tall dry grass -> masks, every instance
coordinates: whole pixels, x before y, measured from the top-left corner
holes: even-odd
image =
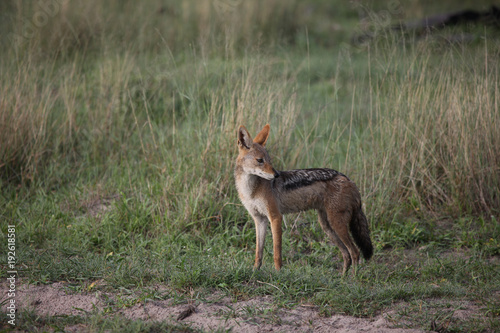
[[[113,133],[114,128],[133,130],[140,126],[142,119],[150,116],[143,111],[162,114],[161,107],[177,97],[173,108],[178,111],[193,104],[172,91],[179,88],[185,93],[189,88],[176,87],[178,78],[166,80],[151,73],[158,70],[158,63],[165,62],[157,54],[183,54],[192,52],[202,59],[218,54],[226,58],[235,54],[243,46],[253,48],[262,43],[277,43],[293,36],[296,22],[289,19],[295,15],[296,2],[264,1],[247,2],[237,1],[200,1],[196,0],[168,1],[151,0],[138,3],[131,1],[51,1],[37,2],[17,0],[2,3],[2,45],[0,61],[2,76],[0,103],[0,144],[3,148],[0,154],[0,173],[5,180],[29,180],[52,158],[61,152],[71,160],[80,159],[83,151],[97,161],[109,155],[123,154],[123,147],[119,140],[133,140],[133,135]],[[153,55],[153,60],[145,71],[143,64],[133,63],[144,54]],[[170,61],[168,67],[160,69],[161,75],[168,76],[175,70]],[[202,91],[203,96],[211,98],[211,93]]]
[[[35,77],[43,77],[42,70],[29,63],[10,72],[3,71],[0,80],[0,176],[5,179],[31,179],[39,166],[44,163],[48,152],[51,148],[51,141],[55,139],[52,134],[51,111],[57,99],[53,94],[51,87],[35,81]]]
[[[340,95],[334,98],[327,94],[320,98],[329,100],[327,108],[309,96],[308,66],[293,68],[282,65],[287,61],[256,53],[236,56],[243,44],[258,51],[261,33],[268,43],[292,36],[295,23],[283,23],[300,5],[296,2],[271,1],[263,10],[263,1],[243,2],[230,12],[190,0],[178,2],[156,2],[152,0],[140,5],[117,1],[63,2],[57,15],[18,48],[4,49],[0,64],[0,177],[7,182],[36,183],[46,187],[63,181],[71,184],[81,178],[125,177],[131,192],[145,192],[156,198],[159,210],[171,219],[188,223],[219,214],[220,209],[235,198],[232,175],[236,128],[243,123],[254,133],[268,121],[272,126],[272,139],[269,147],[277,166],[286,168],[328,166],[349,173],[362,190],[372,215],[384,219],[398,211],[431,214],[439,217],[464,214],[498,214],[500,209],[498,75],[495,46],[436,50],[432,41],[421,41],[414,45],[402,44],[396,35],[391,43],[357,56],[369,62],[369,73],[361,73],[359,62],[346,62],[348,77]],[[18,0],[9,9],[16,16],[32,17],[37,5]],[[320,131],[328,131],[324,139],[318,139]],[[309,110],[317,110],[318,117]]]
[[[374,79],[371,93],[376,119],[369,130],[374,144],[363,169],[368,171],[367,177],[374,185],[370,192],[383,198],[382,202],[402,204],[414,211],[422,209],[437,216],[456,215],[467,213],[482,215],[498,214],[500,206],[500,121],[498,77],[499,71],[498,63],[494,58],[495,48],[472,52],[466,49],[459,50],[446,48],[435,51],[432,43],[420,42],[424,44],[401,56],[400,51],[393,49],[392,60],[383,63],[384,71]]]
[[[148,52],[168,49],[173,52],[182,51],[189,47],[201,47],[203,52],[207,52],[230,55],[263,44],[280,44],[286,41],[293,41],[301,25],[309,17],[302,15],[304,3],[300,7],[297,0],[285,1],[199,0],[149,0],[140,2],[115,0],[105,1],[94,0],[86,1],[81,0],[71,1],[50,0],[37,2],[21,0],[7,2],[1,5],[3,21],[0,25],[4,32],[1,42],[7,48],[15,47],[20,53],[30,52],[43,57],[49,55],[67,56],[102,49],[132,49],[136,52]]]

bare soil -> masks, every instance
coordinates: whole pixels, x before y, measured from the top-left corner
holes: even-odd
[[[395,328],[385,314],[369,319],[336,314],[330,317],[322,317],[314,306],[302,305],[296,306],[290,309],[278,308],[274,305],[270,296],[257,298],[241,301],[236,301],[222,295],[214,295],[209,300],[189,304],[175,304],[174,299],[141,302],[114,312],[110,316],[118,314],[130,319],[137,320],[176,322],[181,312],[188,315],[183,321],[192,327],[210,331],[220,328],[231,329],[235,332],[334,332],[378,332],[397,333],[424,332],[419,330],[411,329]],[[18,309],[29,309],[41,316],[72,315],[80,315],[84,316],[87,312],[102,311],[111,303],[118,304],[117,294],[104,292],[97,290],[87,293],[73,293],[62,283],[56,283],[49,285],[19,285],[16,294],[16,302]],[[69,332],[76,332],[85,331],[85,325],[80,324],[64,328]],[[7,288],[5,283],[1,283],[0,303],[7,299]],[[123,302],[122,295],[119,300]]]

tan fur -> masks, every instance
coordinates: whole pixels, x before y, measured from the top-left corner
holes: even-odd
[[[272,167],[271,161],[265,147],[270,131],[270,126],[266,125],[254,140],[244,126],[240,126],[238,133],[238,142],[239,154],[236,162],[235,175],[236,185],[240,199],[254,220],[256,228],[256,243],[255,269],[261,268],[265,237],[268,221],[270,221],[273,239],[274,261],[275,267],[278,271],[282,265],[281,245],[282,241],[282,214],[290,213],[314,209],[318,211],[320,225],[332,242],[338,246],[341,251],[344,261],[343,273],[345,274],[352,264],[358,265],[360,253],[355,243],[361,248],[366,259],[370,258],[373,251],[366,218],[361,208],[361,197],[355,184],[344,175],[334,170],[328,169],[314,169],[296,170],[279,172]],[[354,235],[354,243],[350,235],[350,231]]]

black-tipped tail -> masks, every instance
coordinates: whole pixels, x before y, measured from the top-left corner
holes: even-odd
[[[373,254],[373,246],[370,237],[370,233],[367,220],[365,215],[360,207],[358,211],[354,213],[353,219],[351,221],[350,226],[350,230],[354,240],[360,249],[362,253],[364,258],[367,260],[371,258]]]

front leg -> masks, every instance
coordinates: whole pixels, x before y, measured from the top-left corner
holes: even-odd
[[[262,262],[265,240],[266,233],[268,220],[266,216],[258,214],[252,216],[254,220],[256,229],[256,251],[254,269],[260,269]]]
[[[276,206],[276,209],[270,209],[269,219],[271,222],[271,226],[273,241],[273,254],[274,262],[276,270],[280,270],[282,266],[282,216]]]

